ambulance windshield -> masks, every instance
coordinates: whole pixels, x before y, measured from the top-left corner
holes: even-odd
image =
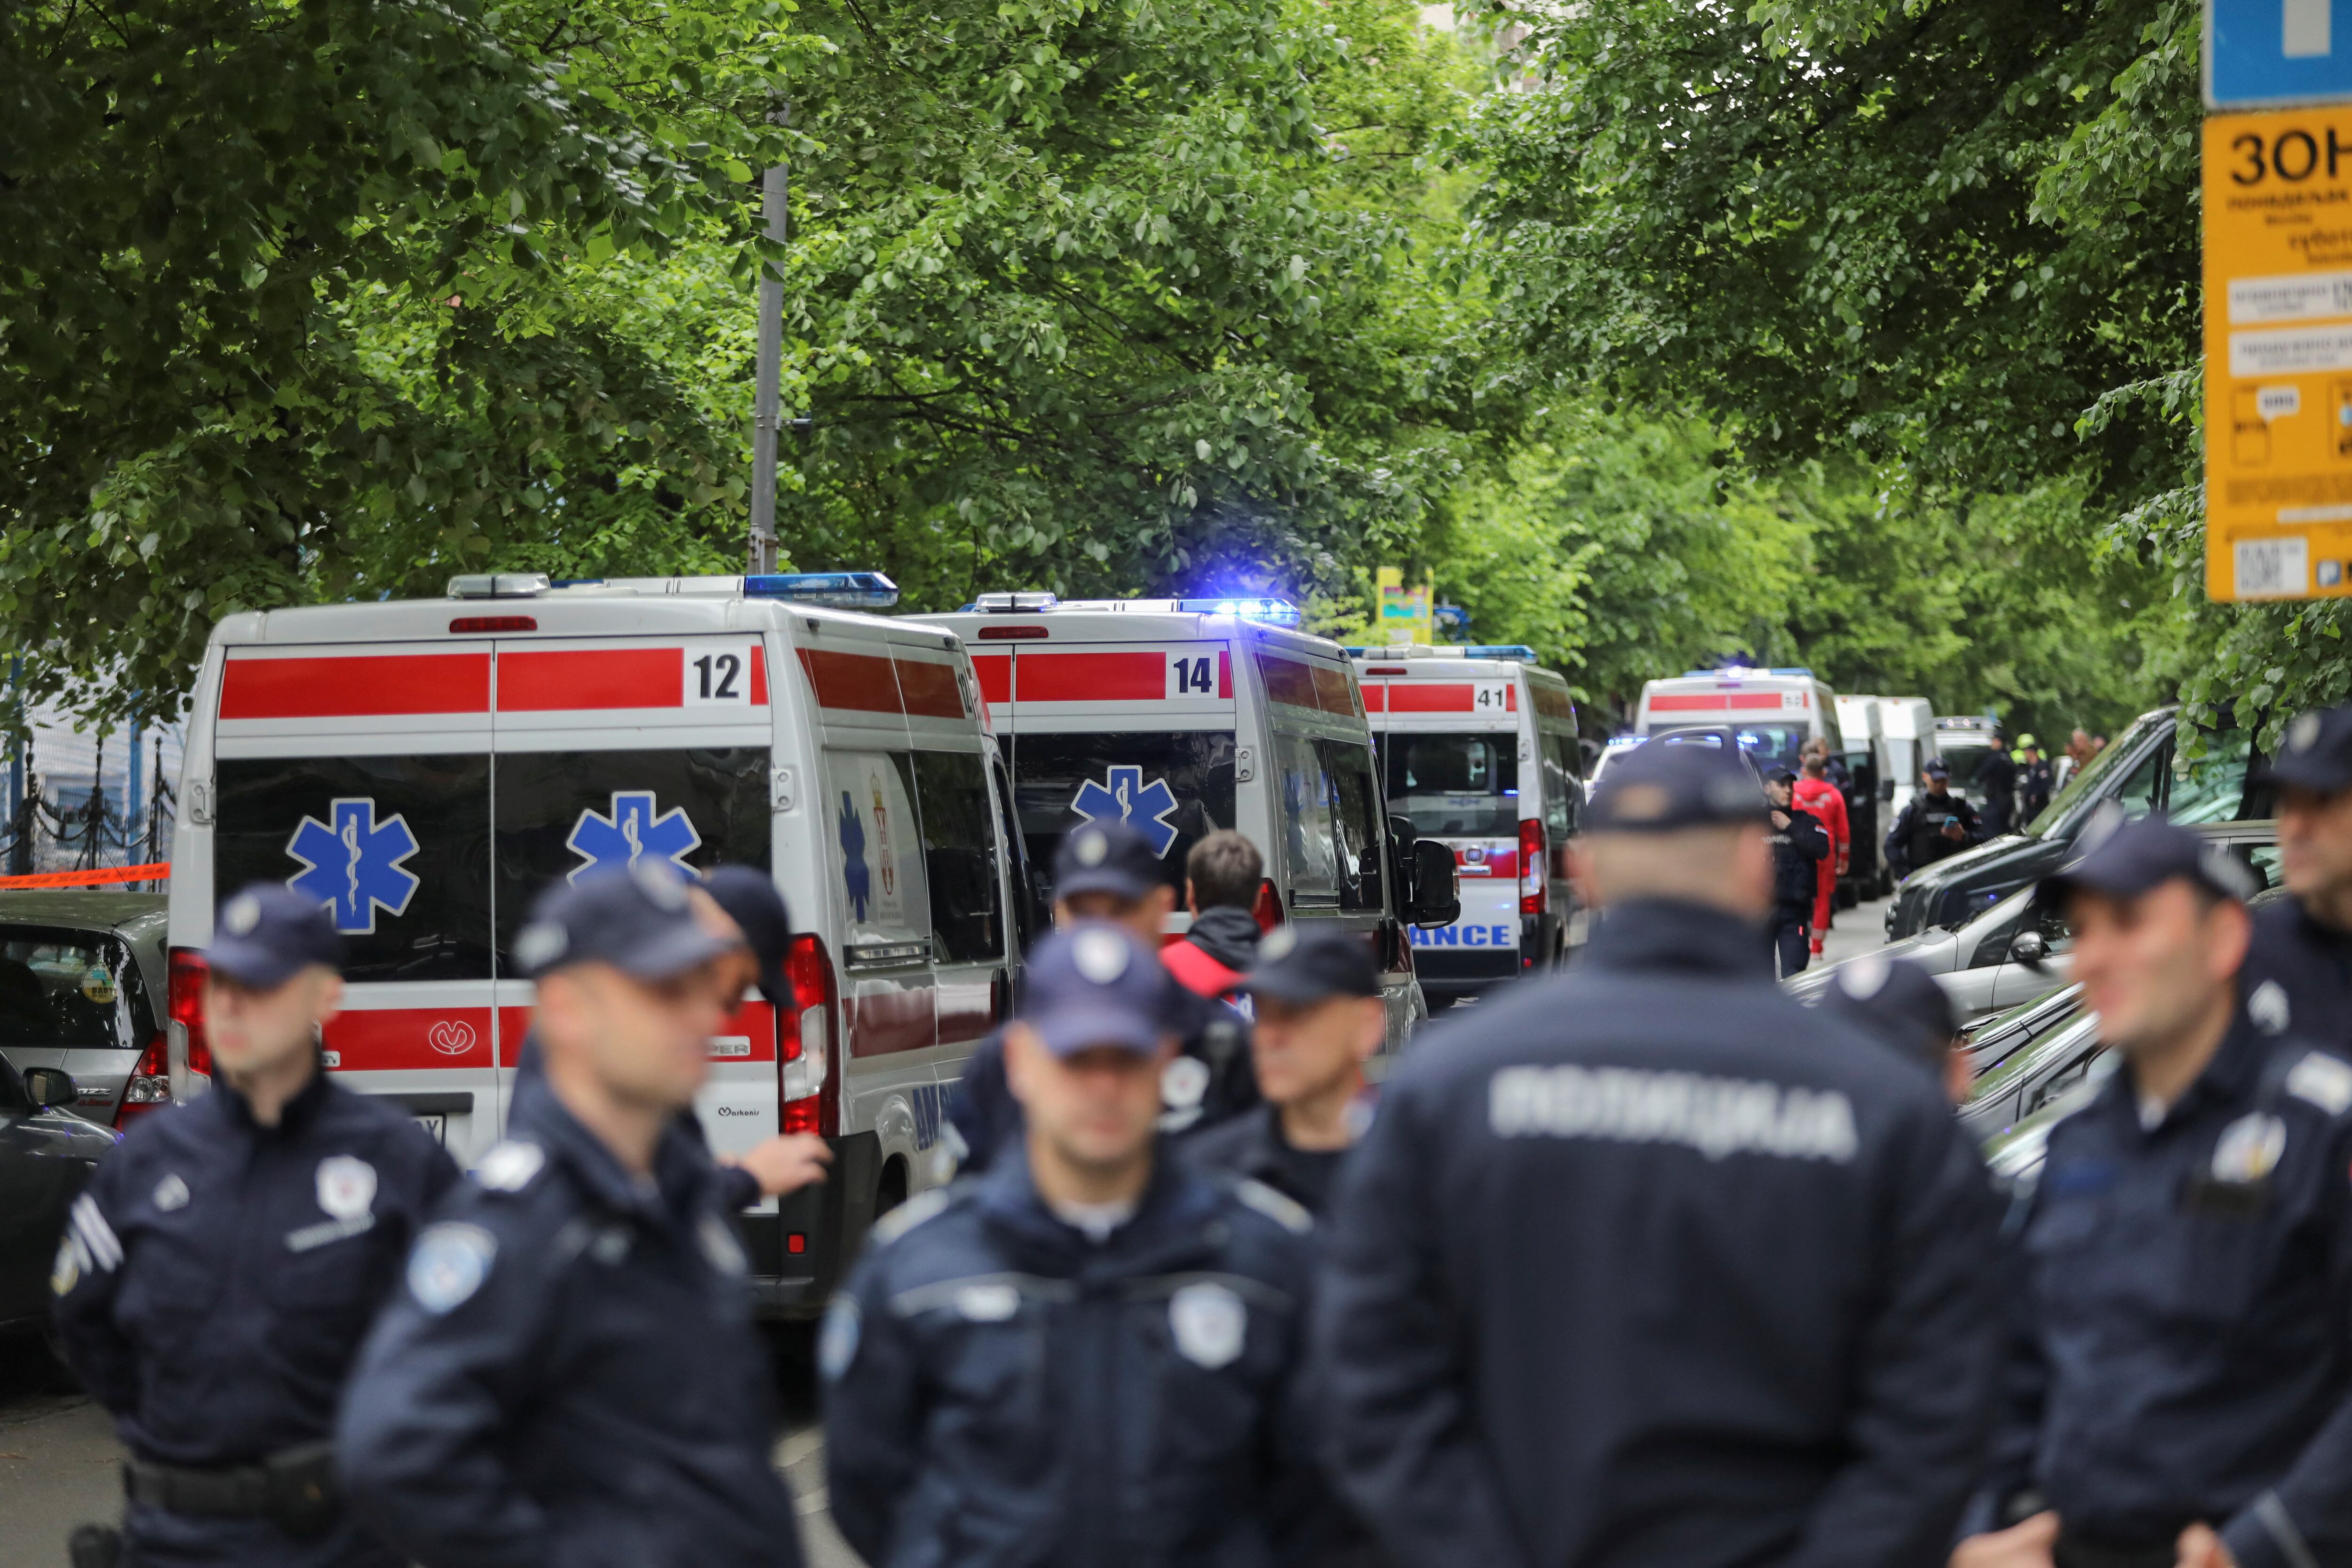
[[[1140,829],[1160,851],[1162,874],[1181,893],[1184,857],[1202,836],[1235,823],[1234,733],[1230,731],[1161,732],[1017,733],[1011,747],[1015,808],[1034,876],[1043,884],[1050,880],[1053,858],[1062,837],[1084,820],[1125,820]],[[1051,889],[1040,886],[1041,898],[1050,903]]]
[[[1519,804],[1516,735],[1507,732],[1433,734],[1391,732],[1381,738],[1390,808],[1409,816],[1419,835],[1441,837],[1513,837],[1518,833]]]

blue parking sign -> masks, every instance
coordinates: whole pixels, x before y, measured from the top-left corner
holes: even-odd
[[[2238,110],[2352,100],[2352,0],[2205,0],[2204,87],[2206,106],[2214,110]]]

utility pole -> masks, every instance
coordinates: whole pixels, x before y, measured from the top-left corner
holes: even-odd
[[[782,283],[763,262],[761,270],[757,349],[753,466],[748,570],[752,575],[774,573],[778,560],[774,521],[781,395],[781,344]],[[788,165],[781,163],[767,170],[762,182],[767,237],[781,244],[787,236]],[[788,118],[788,109],[775,117],[780,123]]]

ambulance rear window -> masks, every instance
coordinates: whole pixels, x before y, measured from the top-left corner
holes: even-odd
[[[1002,958],[1005,949],[999,868],[986,764],[979,754],[919,752],[912,758],[935,948],[941,963],[983,963]]]
[[[1019,733],[1013,738],[1012,764],[1016,808],[1033,872],[1047,902],[1054,855],[1064,835],[1087,819],[1122,819],[1133,823],[1160,847],[1162,875],[1181,891],[1184,857],[1202,836],[1235,822],[1234,733],[1207,731],[1169,732]]]
[[[1409,816],[1419,834],[1440,837],[1502,837],[1517,836],[1519,815],[1517,737],[1509,732],[1432,734],[1396,731],[1383,737],[1390,809]]]

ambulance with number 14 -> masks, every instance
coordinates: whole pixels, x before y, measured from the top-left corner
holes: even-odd
[[[1565,864],[1565,848],[1579,824],[1585,796],[1575,710],[1565,679],[1538,665],[1533,649],[1522,646],[1350,647],[1381,753],[1391,808],[1409,817],[1419,837],[1444,842],[1457,858],[1461,890],[1461,917],[1447,926],[1413,931],[1416,968],[1433,1005],[1471,996],[1499,982],[1555,965],[1583,935]]]

